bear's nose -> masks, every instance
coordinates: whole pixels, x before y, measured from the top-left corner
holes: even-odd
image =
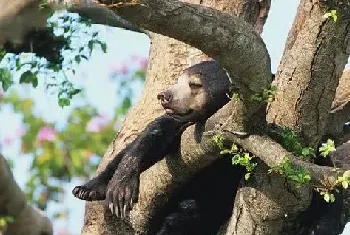
[[[172,97],[171,93],[166,91],[165,91],[163,92],[162,92],[157,95],[157,99],[161,101],[163,103],[169,103],[171,101]]]

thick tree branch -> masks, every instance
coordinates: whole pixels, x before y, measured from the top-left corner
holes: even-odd
[[[166,198],[183,184],[196,173],[202,169],[223,156],[219,154],[220,150],[214,142],[212,137],[217,134],[222,135],[225,139],[225,144],[229,146],[234,143],[240,146],[260,158],[266,165],[271,167],[282,163],[285,157],[289,157],[293,166],[301,167],[310,173],[311,179],[310,184],[314,187],[325,188],[324,181],[334,185],[336,179],[343,174],[344,171],[350,169],[347,166],[341,169],[336,169],[331,167],[318,165],[300,160],[298,157],[287,151],[279,144],[266,136],[254,135],[241,136],[221,128],[216,130],[214,123],[220,123],[220,120],[228,120],[226,115],[230,113],[227,106],[207,121],[206,130],[202,136],[200,143],[196,143],[192,135],[193,129],[192,127],[183,134],[183,138],[181,150],[181,158],[170,156],[155,165],[143,175],[142,174],[140,189],[142,193],[140,201],[133,210],[131,216],[131,220],[136,230],[140,229],[146,224],[139,224],[143,217],[153,218],[156,212],[151,208],[161,207],[165,206],[167,202]],[[258,172],[267,175],[267,168],[263,171]],[[145,177],[155,179],[152,181],[146,181]],[[151,191],[158,192],[157,196],[153,195]],[[259,174],[256,178],[263,179],[262,175]],[[169,172],[163,170],[168,166]],[[278,179],[277,175],[273,175],[273,178]],[[339,153],[335,151],[334,155]],[[293,202],[289,204],[292,207]]]
[[[72,11],[74,11],[78,13],[83,16],[85,16],[90,19],[91,19],[93,23],[98,24],[107,25],[112,27],[116,27],[135,32],[148,34],[147,32],[140,28],[123,19],[112,11],[104,7],[102,7],[96,4],[91,3],[91,4],[84,5],[80,5],[69,9]]]
[[[167,205],[170,197],[194,175],[217,159],[215,154],[199,152],[193,152],[193,148],[197,145],[193,137],[193,129],[189,129],[183,136],[182,158],[168,157],[166,160],[159,162],[141,175],[140,194],[140,198],[139,202],[133,209],[131,216],[131,222],[133,229],[141,233],[147,231],[156,219],[159,224],[159,219],[156,215]],[[186,57],[188,54],[188,46],[178,42],[173,39],[156,35],[153,39],[151,44],[155,53],[151,53],[150,63],[154,65],[149,67],[147,79],[145,84],[146,88],[142,103],[130,112],[122,128],[120,136],[106,152],[106,159],[113,157],[116,151],[123,147],[125,143],[125,137],[129,141],[130,135],[134,135],[135,131],[127,131],[133,129],[137,126],[142,128],[149,120],[155,116],[154,103],[156,102],[154,93],[163,89],[175,81],[182,69],[186,67]],[[83,234],[89,234],[93,230],[107,231],[110,235],[118,232],[110,226],[105,227],[106,222],[94,215],[94,211],[102,209],[96,205],[88,204],[86,217],[89,218],[83,231]],[[227,123],[231,121],[237,123],[235,117],[246,116],[242,107],[238,108],[239,112],[234,114],[232,112],[236,106],[233,101],[226,110],[225,115],[221,115],[216,121],[221,120],[223,124]],[[258,3],[254,0],[250,1],[245,1],[252,7]],[[164,24],[169,18],[164,17],[157,22]],[[164,31],[174,29],[176,31],[178,26],[171,26],[170,28],[165,27]],[[197,37],[199,41],[204,39],[199,35],[193,33],[192,37]],[[149,113],[147,117],[140,119],[140,113]],[[208,25],[204,21],[202,25],[196,25],[200,28],[204,28]],[[187,22],[182,22],[181,25],[186,25],[186,32],[189,28]],[[232,1],[218,4],[224,4],[224,9],[229,10],[225,7]],[[111,221],[108,213],[106,213],[107,221]],[[158,85],[158,89],[152,89],[156,84]],[[156,65],[161,67],[161,69],[155,69]],[[147,22],[147,17],[143,22]],[[106,164],[103,162],[102,167]],[[162,74],[161,78],[158,74]],[[118,230],[121,226],[117,226]]]
[[[49,219],[41,213],[36,209],[27,204],[25,196],[15,181],[5,158],[0,154],[0,183],[1,187],[0,196],[0,216],[8,216],[13,217],[14,221],[13,223],[9,223],[6,230],[3,234],[6,235],[36,235],[40,234],[51,235],[53,234],[52,225]]]
[[[40,1],[36,0],[20,0],[6,1],[2,0],[0,3],[0,26],[4,23],[6,22],[7,23],[12,21],[14,17],[15,16],[21,11],[29,6],[34,3],[38,3]]]
[[[270,104],[268,111],[268,121],[293,130],[304,140],[304,144],[315,147],[319,144],[321,137],[324,133],[338,81],[346,63],[349,55],[349,28],[350,24],[349,9],[349,1],[331,1],[321,1],[301,0],[294,23],[288,37],[283,57],[278,70],[275,83],[278,87],[278,91],[275,97],[275,101]],[[310,191],[309,195],[305,194],[297,197],[290,196],[289,198],[295,198],[295,205],[305,204],[293,215],[295,219],[288,224],[294,224],[288,227],[284,232],[274,234],[297,234],[302,233],[299,229],[310,229],[310,224],[303,225],[303,211],[310,207],[311,200],[312,196]],[[324,19],[325,13],[335,9],[337,13],[342,18],[335,23],[332,19]],[[272,192],[280,189],[284,184],[277,185]],[[315,217],[311,223],[318,223]],[[283,220],[283,213],[279,220]],[[320,215],[325,211],[319,211]],[[281,200],[281,205],[285,200]],[[269,204],[273,206],[273,201]],[[246,204],[248,208],[250,204]],[[281,211],[285,210],[281,207]]]
[[[39,9],[40,0],[15,0],[11,1],[0,1],[0,29],[2,33],[0,36],[0,46],[6,41],[20,44],[21,43],[26,32],[32,28],[45,28],[49,10],[48,8]],[[91,1],[84,1],[72,0],[63,2],[56,0],[50,0],[50,6],[52,10],[59,9],[68,8],[72,11],[77,12],[91,19],[93,23],[106,25],[114,27],[117,27],[136,32],[145,33],[147,34],[147,32],[116,15],[112,11],[97,4]]]
[[[335,184],[335,180],[340,176],[347,170],[350,170],[348,167],[343,169],[336,169],[333,167],[321,166],[308,162],[302,160],[298,157],[294,155],[286,150],[279,144],[270,138],[266,136],[254,135],[250,135],[243,138],[233,133],[224,130],[221,133],[228,142],[229,143],[234,143],[239,145],[251,153],[258,157],[270,167],[278,165],[282,163],[285,157],[288,157],[291,161],[292,166],[296,167],[300,167],[304,169],[310,173],[311,179],[310,184],[314,187],[324,187],[324,182],[328,182],[331,184]],[[215,132],[211,133],[206,133],[207,137],[211,137],[215,134],[220,134]],[[337,155],[336,151],[333,155]]]
[[[25,33],[30,29],[35,27],[42,28],[46,27],[46,20],[49,13],[45,10],[40,10],[36,3],[40,1],[28,0],[16,0],[12,1],[0,1],[0,29],[1,33],[0,38],[0,47],[2,47],[2,44],[7,41],[20,44],[23,40]]]
[[[349,1],[318,1],[302,0],[299,6],[292,30],[291,30],[286,44],[286,48],[277,74],[275,83],[278,87],[278,91],[275,97],[275,101],[271,103],[268,112],[268,117],[269,121],[281,126],[287,127],[295,131],[305,140],[305,144],[312,146],[316,146],[324,132],[326,126],[329,113],[339,79],[349,56],[350,20],[350,12]],[[330,18],[325,19],[323,14],[335,9],[339,17],[336,23]]]
[[[121,3],[121,7],[111,7],[111,9],[123,18],[133,23],[151,31],[180,40],[193,46],[201,50],[211,57],[219,61],[226,68],[233,79],[235,84],[242,89],[243,94],[247,89],[254,93],[259,92],[270,85],[271,79],[270,59],[265,45],[261,39],[250,25],[241,19],[230,16],[214,9],[173,0],[155,0],[153,1],[141,0],[130,6],[126,5],[135,1],[113,1],[115,5]],[[111,1],[99,1],[105,3]]]

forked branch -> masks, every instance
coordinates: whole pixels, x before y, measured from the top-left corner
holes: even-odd
[[[171,37],[189,44],[201,50],[211,57],[219,61],[226,68],[238,87],[255,92],[259,92],[270,85],[271,79],[270,59],[265,45],[261,38],[255,32],[254,28],[243,20],[223,13],[214,9],[201,6],[173,0],[157,0],[149,1],[145,0],[133,1],[105,1],[101,0],[100,3],[107,7],[109,7],[117,14],[128,21],[145,29]]]

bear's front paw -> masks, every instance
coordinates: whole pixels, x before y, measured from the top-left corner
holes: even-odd
[[[102,177],[97,176],[97,177],[91,180],[85,184],[81,186],[76,186],[72,191],[73,195],[78,198],[82,200],[91,201],[95,201],[104,200],[106,197],[107,184],[108,182]]]
[[[133,204],[137,202],[138,198],[139,188],[140,173],[135,170],[131,170],[130,169],[118,170],[117,171],[109,183],[107,187],[106,201],[111,212],[118,217],[125,218],[127,213],[132,209]]]

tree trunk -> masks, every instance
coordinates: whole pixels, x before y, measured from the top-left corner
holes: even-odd
[[[200,143],[195,143],[192,127],[183,134],[182,147],[182,158],[162,160],[141,175],[140,197],[131,214],[131,223],[127,224],[113,216],[98,203],[87,203],[85,219],[82,234],[155,234],[155,229],[162,219],[164,208],[175,193],[196,173],[219,158],[218,150],[211,139],[216,132],[226,137],[228,144],[235,143],[255,155],[259,164],[255,172],[247,182],[242,182],[235,199],[232,217],[220,230],[220,234],[254,235],[275,234],[335,234],[340,232],[349,218],[349,194],[347,190],[338,201],[345,204],[339,206],[345,209],[341,212],[333,208],[326,218],[322,215],[325,211],[312,210],[319,207],[309,186],[297,187],[280,175],[267,174],[268,167],[280,164],[285,156],[290,157],[293,166],[300,166],[309,170],[312,184],[322,187],[322,182],[326,180],[334,181],[350,166],[346,163],[349,158],[349,145],[341,145],[333,155],[337,166],[343,168],[337,171],[330,167],[323,167],[302,160],[287,151],[279,144],[265,136],[249,132],[241,137],[236,135],[235,131],[251,131],[250,126],[265,119],[264,105],[259,104],[255,106],[250,100],[251,95],[267,88],[269,81],[269,58],[263,42],[246,23],[221,13],[220,11],[239,16],[255,26],[255,31],[260,33],[268,13],[270,1],[258,0],[200,0],[191,2],[216,8],[218,11],[174,1],[162,0],[147,1],[140,0],[131,7],[119,7],[106,11],[104,7],[94,8],[93,18],[98,22],[103,22],[102,18],[111,23],[120,23],[113,11],[135,25],[182,40],[201,49],[220,62],[238,83],[239,92],[244,95],[237,102],[233,100],[208,120]],[[329,114],[339,78],[349,55],[350,1],[324,1],[302,0],[294,24],[287,41],[284,55],[275,82],[278,88],[278,93],[268,109],[268,119],[271,123],[291,129],[301,137],[305,145],[315,147],[325,132],[326,122],[343,122],[332,118],[332,113],[344,115],[344,121],[348,118],[347,99],[341,105],[342,109],[333,108],[329,118]],[[100,170],[153,119],[163,112],[160,105],[155,106],[157,93],[174,82],[183,69],[208,57],[188,45],[167,37],[152,33],[150,60],[144,92],[136,107],[130,111],[117,136],[106,152]],[[3,21],[8,24],[9,14],[20,10],[5,4],[5,8],[0,8],[0,29]],[[325,20],[324,15],[331,10],[336,10],[338,18],[336,23],[330,18]],[[79,4],[90,2],[77,0],[72,2]],[[13,0],[15,4],[23,5],[21,0]],[[134,1],[124,0],[118,3],[135,3]],[[127,27],[131,26],[126,22],[122,22]],[[36,0],[26,0],[27,4]],[[92,10],[85,8],[87,14]],[[108,4],[109,0],[101,1]]]
[[[350,19],[348,6],[340,4],[320,4],[316,1],[304,0],[299,5],[298,12],[291,30],[288,37],[283,57],[279,68],[277,74],[275,83],[278,87],[278,91],[274,102],[271,103],[268,112],[269,121],[282,126],[287,127],[299,133],[300,137],[304,139],[306,144],[312,147],[316,146],[324,132],[328,116],[340,76],[341,76],[350,53],[349,36],[350,38],[349,27]],[[331,19],[324,19],[324,14],[335,8],[339,17],[336,23]]]
[[[197,63],[207,57],[201,53],[198,49],[192,48],[188,45],[176,40],[156,34],[151,34],[151,40],[150,59],[143,94],[140,100],[133,109],[130,110],[116,138],[107,150],[99,170],[103,169],[109,160],[113,158],[116,152],[121,150],[128,142],[132,141],[148,122],[160,115],[163,111],[160,105],[153,105],[158,103],[155,95],[170,85],[176,82],[177,78],[181,72],[191,64]],[[87,203],[84,225],[82,232],[83,235],[94,234],[102,234],[106,235],[111,234],[132,234],[136,231],[141,234],[147,233],[151,229],[152,219],[157,212],[161,211],[175,189],[180,187],[184,182],[178,182],[174,183],[172,174],[165,161],[161,161],[141,175],[139,202],[133,210],[131,214],[132,220],[132,227],[111,216],[109,211],[104,211],[100,203]],[[187,2],[208,6],[230,14],[236,14],[252,23],[257,25],[256,30],[262,32],[262,25],[266,20],[270,4],[270,1],[240,0],[231,1],[229,0],[220,1],[210,0],[192,1]],[[171,184],[173,189],[165,194],[163,193]],[[189,138],[193,138],[191,133],[188,132]]]
[[[338,13],[343,18],[335,24],[332,20],[326,20],[323,16],[331,7],[309,0],[303,0],[300,4],[296,18],[288,38],[283,58],[277,74],[275,83],[278,87],[278,91],[274,101],[269,105],[268,116],[269,121],[297,132],[303,138],[306,145],[315,146],[319,141],[323,133],[340,75],[343,70],[349,55],[349,15],[344,13],[346,7],[342,5],[333,7],[339,7]],[[269,234],[300,234],[312,226],[308,223],[298,226],[301,218],[306,219],[300,215],[309,207],[312,197],[311,189],[307,187],[297,188],[278,175],[273,174],[267,175],[267,167],[260,163],[258,169],[252,178],[241,187],[237,193],[233,215],[225,234],[246,235]]]

